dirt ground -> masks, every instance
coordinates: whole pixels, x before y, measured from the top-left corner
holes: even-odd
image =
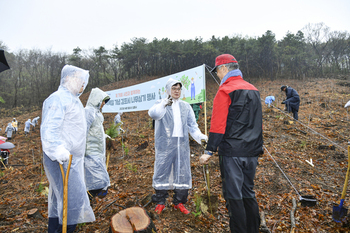
[[[347,169],[347,145],[349,133],[349,115],[344,106],[350,98],[350,77],[330,77],[326,79],[298,80],[279,81],[259,80],[250,81],[260,90],[263,107],[264,143],[266,151],[259,159],[255,182],[255,190],[261,213],[263,213],[267,228],[272,232],[291,232],[292,216],[295,220],[294,232],[350,232],[348,220],[336,224],[332,219],[333,203],[339,204]],[[158,232],[166,233],[171,232],[229,232],[228,215],[222,195],[218,157],[211,158],[209,167],[210,194],[214,198],[211,202],[213,209],[211,214],[201,202],[207,197],[203,168],[199,163],[199,157],[203,150],[195,142],[191,141],[191,155],[193,187],[190,191],[189,200],[185,206],[193,213],[185,215],[173,209],[171,201],[172,191],[164,211],[159,215],[154,213],[155,204],[149,202],[150,195],[154,193],[152,186],[154,155],[154,137],[151,120],[145,111],[122,114],[125,133],[112,142],[108,171],[110,176],[111,184],[108,195],[103,199],[96,198],[91,202],[96,218],[96,222],[81,224],[77,227],[76,232],[108,232],[111,217],[125,208],[135,206],[142,206],[149,212]],[[49,185],[41,164],[42,155],[39,126],[25,136],[23,130],[25,121],[41,115],[40,111],[15,117],[20,122],[19,131],[11,141],[17,146],[11,150],[8,168],[0,170],[0,232],[47,232],[47,189]],[[279,91],[282,84],[290,85],[297,90],[301,98],[301,104],[299,112],[299,122],[293,121],[290,114],[283,112],[284,107],[281,103],[285,96]],[[209,132],[212,102],[218,86],[213,80],[207,79],[207,119]],[[312,195],[318,201],[315,206],[302,206],[299,200],[299,195]],[[265,96],[274,95],[276,99],[272,108],[268,108],[264,102]],[[126,82],[107,86],[102,90],[110,90],[137,83]],[[205,116],[202,110],[198,123],[201,130],[205,132]],[[114,114],[105,114],[105,129],[113,122]],[[1,118],[0,125],[3,129],[2,136],[7,125],[13,118]],[[291,215],[293,198],[297,201],[295,212]],[[348,191],[343,205],[348,206],[350,190]],[[85,93],[81,98],[84,105],[90,93]],[[39,215],[31,216],[30,210],[37,208]],[[306,162],[312,160],[313,166]]]

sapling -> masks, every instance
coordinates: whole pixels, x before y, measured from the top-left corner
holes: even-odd
[[[201,196],[197,193],[193,196],[195,196],[195,200],[196,212],[192,212],[196,218],[198,216],[201,214],[201,204],[202,200]]]

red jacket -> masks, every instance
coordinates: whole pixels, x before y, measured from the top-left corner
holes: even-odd
[[[262,131],[262,109],[259,91],[251,84],[243,80],[242,76],[234,76],[228,78],[220,87],[214,99],[210,130],[208,143],[206,149],[210,151],[216,151],[219,146],[218,155],[236,157],[248,157],[257,156],[262,153],[263,140]]]

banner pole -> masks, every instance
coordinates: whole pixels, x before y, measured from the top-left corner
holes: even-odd
[[[205,135],[207,135],[207,119],[206,104],[206,99],[204,102],[204,110],[205,124]]]

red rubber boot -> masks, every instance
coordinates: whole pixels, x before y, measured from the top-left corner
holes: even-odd
[[[186,215],[190,213],[184,206],[182,203],[178,203],[180,204],[174,206],[175,210],[179,209],[182,213],[186,214]]]
[[[158,204],[155,209],[155,211],[158,215],[159,214],[165,209],[165,205],[159,204]]]

